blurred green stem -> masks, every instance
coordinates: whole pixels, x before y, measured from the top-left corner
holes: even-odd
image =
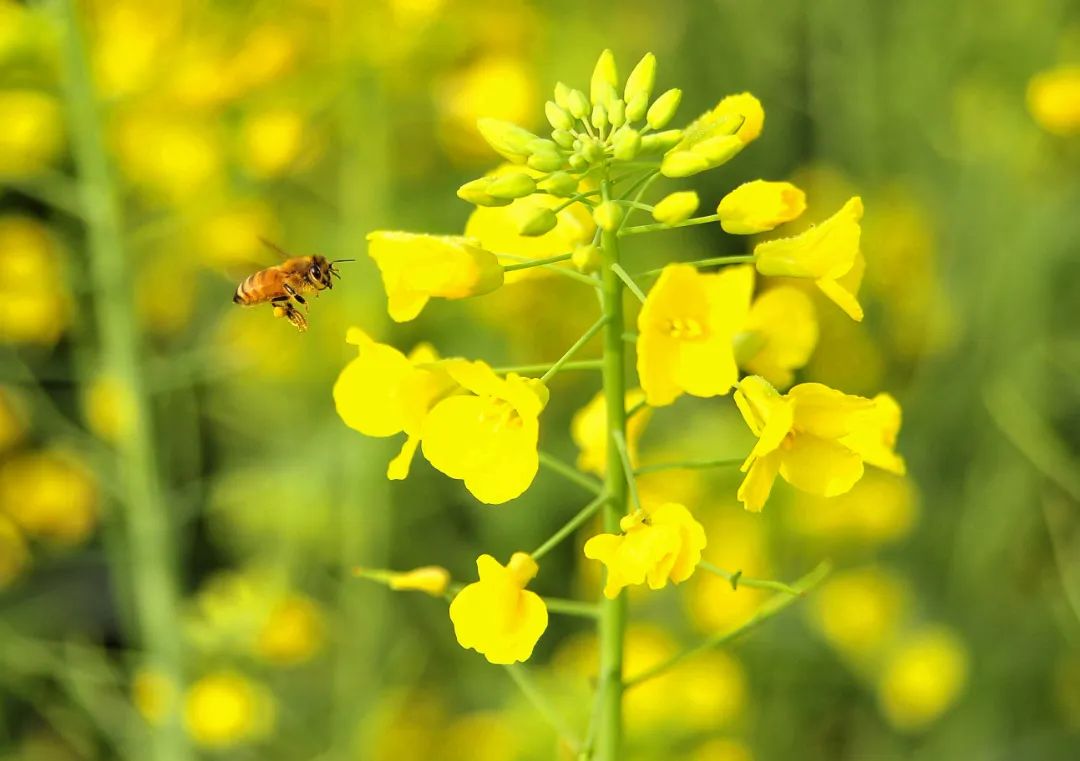
[[[627,227],[619,231],[619,236],[638,234],[657,231],[667,230],[710,223],[719,221],[719,215],[714,214],[706,216],[689,219],[681,222],[671,224],[667,223],[658,223]]]
[[[624,330],[623,283],[615,268],[619,263],[619,252],[616,232],[604,231],[601,236],[601,248],[604,261],[602,290],[603,294],[602,304],[605,319],[603,385],[608,427],[606,489],[609,496],[604,509],[604,526],[607,533],[620,533],[620,520],[626,513],[628,493],[628,477],[618,442],[625,441],[626,421],[625,396],[625,345],[622,339]],[[612,599],[603,598],[598,630],[600,649],[598,710],[595,748],[597,761],[617,761],[621,758],[622,732],[623,652],[627,610],[625,592]],[[600,186],[604,202],[611,200],[610,182],[606,177]]]
[[[537,561],[545,555],[596,513],[607,502],[607,494],[602,494],[583,508],[539,547],[531,553],[532,558]]]
[[[148,665],[174,684],[182,685],[182,644],[180,636],[173,548],[176,544],[163,499],[149,404],[139,354],[139,341],[130,278],[131,264],[124,249],[120,204],[106,155],[98,109],[90,74],[90,64],[74,0],[59,1],[64,30],[62,50],[72,149],[78,176],[78,188],[87,227],[91,276],[95,292],[94,306],[103,372],[123,385],[129,393],[132,412],[128,433],[116,446],[121,489],[124,496],[121,515],[125,524],[126,546],[138,632],[137,639]],[[191,757],[176,714],[163,727],[150,735],[146,756],[157,761],[178,761]]]
[[[505,669],[518,688],[557,733],[562,740],[568,744],[575,754],[580,749],[581,743],[576,737],[565,719],[540,690],[530,674],[523,665],[506,665]]]
[[[740,586],[748,588],[755,588],[775,591],[790,595],[801,595],[802,591],[780,581],[756,579],[744,577],[741,570],[731,573],[709,562],[703,560],[697,565],[700,569],[721,577],[730,582],[734,591]]]
[[[652,464],[638,467],[635,471],[635,475],[640,475],[668,470],[691,469],[705,469],[718,467],[739,466],[743,463],[745,458],[726,458],[722,459],[695,461],[691,460]]]
[[[724,265],[748,263],[753,263],[756,258],[752,255],[731,255],[729,256],[716,257],[688,262],[677,262],[677,264],[685,264],[698,268],[715,265]],[[639,277],[649,277],[656,276],[662,273],[664,268],[658,268],[636,274]]]
[[[580,472],[556,457],[540,450],[538,457],[540,465],[587,490],[599,495],[603,492],[603,486],[593,478]]]

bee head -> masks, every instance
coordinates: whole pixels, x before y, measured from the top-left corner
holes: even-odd
[[[325,257],[318,255],[314,255],[307,272],[307,278],[314,288],[320,290],[328,288],[332,288],[332,277],[336,272],[333,267],[333,263],[329,262]]]

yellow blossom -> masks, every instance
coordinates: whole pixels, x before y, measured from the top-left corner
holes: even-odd
[[[293,594],[283,597],[271,608],[264,624],[256,637],[255,650],[259,657],[272,664],[284,666],[299,664],[310,660],[322,646],[324,635],[323,615],[316,603],[305,597]]]
[[[171,112],[135,111],[117,118],[114,139],[119,167],[125,178],[142,191],[146,200],[167,204],[183,203],[214,188],[223,175],[224,161],[219,131],[216,124],[188,114],[179,115]]]
[[[132,401],[125,385],[117,378],[106,376],[99,376],[90,383],[83,393],[83,407],[88,426],[98,437],[111,442],[120,441],[130,428],[134,413]]]
[[[810,358],[818,341],[818,324],[813,304],[807,295],[797,288],[789,286],[780,286],[768,289],[754,299],[742,328],[735,336],[735,355],[740,368],[763,377],[778,388],[788,388],[793,380],[793,371],[806,365]]]
[[[0,386],[0,455],[11,448],[20,441],[25,433],[25,423],[20,408],[15,404],[16,398],[9,388]]]
[[[333,388],[333,395],[337,412],[346,425],[367,436],[388,437],[404,432],[407,438],[398,456],[390,462],[387,473],[388,478],[398,480],[407,477],[413,456],[420,442],[421,428],[425,416],[438,399],[453,389],[454,381],[434,362],[439,358],[428,344],[417,345],[408,357],[393,347],[375,342],[357,327],[348,330],[346,341],[358,347],[359,355],[342,370]]]
[[[96,522],[98,497],[96,485],[90,473],[71,456],[57,452],[36,452],[17,455],[0,464],[0,511],[6,512],[26,534],[63,544],[77,544],[86,538]]]
[[[508,664],[526,660],[530,657],[537,641],[547,627],[548,615],[546,606],[539,596],[525,589],[529,581],[536,576],[538,569],[536,562],[527,554],[519,552],[513,555],[505,568],[489,555],[481,555],[477,560],[479,580],[464,587],[456,596],[450,606],[450,615],[458,642],[463,648],[471,648],[484,655],[490,663]]]
[[[133,704],[140,715],[151,725],[160,726],[166,722],[177,698],[175,685],[163,672],[150,668],[140,668],[133,676],[131,690]]]
[[[421,445],[424,456],[434,467],[450,477],[464,481],[466,488],[480,501],[489,504],[500,504],[520,496],[531,485],[538,469],[538,453],[539,415],[548,402],[548,390],[542,382],[510,373],[502,379],[483,361],[447,360],[441,365],[452,379],[471,394],[450,396],[436,403],[424,420]]]
[[[197,243],[197,253],[201,261],[213,267],[222,269],[244,265],[251,267],[255,263],[266,260],[266,249],[259,239],[278,240],[277,223],[272,209],[262,201],[251,199],[236,199],[222,204],[197,221],[194,232]]]
[[[739,409],[758,441],[741,468],[747,474],[738,491],[738,498],[748,510],[758,511],[764,506],[777,474],[798,489],[825,497],[837,496],[850,490],[863,475],[865,462],[901,474],[904,468],[903,460],[892,451],[900,424],[900,408],[890,396],[883,394],[873,400],[846,394],[815,383],[799,384],[782,396],[760,376],[749,376],[740,382],[734,396]]]
[[[721,100],[712,112],[715,117],[734,115],[741,117],[743,122],[735,134],[746,145],[759,137],[762,131],[765,117],[760,101],[754,96],[747,92],[737,94],[730,95]]]
[[[759,516],[733,509],[737,504],[732,500],[731,504],[723,503],[718,506],[722,509],[704,521],[709,539],[709,554],[717,564],[752,578],[771,578],[774,574],[770,561],[765,531]],[[731,629],[748,621],[770,595],[769,591],[738,585],[734,589],[727,579],[712,573],[698,573],[691,579],[686,588],[686,602],[689,614],[698,630],[711,633]]]
[[[445,729],[440,740],[438,754],[432,753],[425,758],[439,757],[439,761],[518,761],[531,737],[521,733],[509,712],[477,711],[455,717]]]
[[[0,284],[0,341],[15,343],[52,344],[59,338],[67,327],[70,319],[69,297],[64,288],[59,253],[47,230],[36,219],[20,216],[0,216],[0,270],[6,274]]]
[[[571,423],[571,435],[579,450],[577,465],[581,470],[602,475],[606,472],[607,453],[609,437],[607,427],[607,415],[604,393],[598,392],[589,403],[575,414]],[[638,459],[638,443],[651,415],[651,411],[647,406],[627,421],[626,442],[631,465],[636,466]],[[639,389],[627,391],[625,398],[625,408],[630,411],[645,400],[644,392]]]
[[[584,546],[585,556],[600,561],[608,568],[604,594],[613,600],[625,586],[647,583],[652,590],[663,588],[670,581],[677,584],[689,579],[700,560],[706,541],[704,529],[682,504],[667,503],[647,511],[640,510],[623,517],[620,522],[621,534],[600,534],[589,539]]]
[[[388,312],[395,322],[405,322],[414,319],[432,297],[459,299],[491,292],[503,285],[503,271],[495,255],[481,247],[475,239],[457,236],[440,236],[387,231],[376,231],[368,235],[369,254],[379,268],[388,299]]]
[[[801,215],[806,207],[804,192],[791,183],[755,180],[741,185],[729,193],[722,199],[717,208],[722,228],[728,233],[746,235],[768,231]]]
[[[254,113],[246,116],[240,128],[240,147],[241,161],[251,175],[262,178],[278,176],[286,172],[297,158],[305,143],[304,134],[305,127],[303,117],[295,110],[276,108]]]
[[[640,382],[650,406],[669,405],[684,392],[701,398],[725,394],[736,383],[738,376],[733,344],[734,337],[747,318],[753,284],[753,273],[747,268],[730,268],[714,274],[702,274],[690,265],[674,264],[666,267],[649,293],[638,317],[639,332],[637,366]]]
[[[681,139],[664,157],[660,170],[667,177],[683,177],[692,175],[720,165],[729,160],[760,134],[764,119],[764,113],[759,101],[749,92],[725,97],[716,107],[702,115],[683,130]]]
[[[809,613],[813,621],[831,645],[860,665],[870,664],[891,641],[904,617],[909,599],[909,591],[903,579],[882,569],[871,566],[841,572],[832,577],[814,596]]]
[[[914,484],[906,477],[878,470],[870,471],[846,494],[831,498],[824,498],[801,493],[787,512],[788,520],[793,530],[805,537],[828,543],[849,543],[853,546],[872,546],[897,541],[910,533],[918,517],[918,496]]]
[[[59,105],[54,97],[45,93],[27,89],[0,90],[0,123],[3,127],[0,131],[0,176],[19,178],[31,176],[49,167],[58,157],[64,145],[63,122]]]
[[[19,575],[29,562],[30,558],[28,547],[21,531],[7,516],[0,512],[0,590],[7,586]]]
[[[197,744],[210,748],[226,748],[255,738],[264,733],[273,720],[273,707],[265,690],[241,674],[230,671],[221,671],[205,675],[189,688],[184,699],[184,726]]]
[[[1044,129],[1054,134],[1064,136],[1080,133],[1080,65],[1066,65],[1038,73],[1030,81],[1027,90],[1027,101],[1028,109],[1037,123]]]
[[[958,698],[967,678],[968,656],[965,646],[954,633],[943,627],[933,627],[905,636],[897,648],[887,659],[878,682],[878,701],[885,716],[892,725],[903,730],[914,731],[923,729],[942,715]]]
[[[433,596],[442,596],[446,591],[450,582],[450,574],[445,568],[434,566],[425,566],[406,572],[391,574],[387,581],[390,588],[397,591],[411,590],[416,591],[421,591]]]
[[[865,264],[859,247],[860,231],[859,222],[863,213],[862,200],[857,196],[852,198],[833,216],[794,237],[775,239],[758,244],[754,251],[755,262],[758,272],[767,276],[782,276],[812,278],[820,290],[856,321],[862,320],[863,311],[856,297]]]

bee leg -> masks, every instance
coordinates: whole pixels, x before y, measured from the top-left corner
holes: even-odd
[[[307,302],[292,286],[287,283],[284,283],[283,288],[287,294],[299,304],[304,306],[307,310]]]

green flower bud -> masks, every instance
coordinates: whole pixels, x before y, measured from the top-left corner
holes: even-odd
[[[574,127],[574,119],[569,113],[552,101],[545,102],[545,113],[547,118],[553,129],[569,131]]]
[[[603,263],[603,258],[602,253],[599,247],[594,245],[578,245],[572,253],[571,261],[578,270],[585,274],[591,274],[599,270]]]
[[[615,158],[622,161],[629,161],[634,159],[638,154],[641,148],[642,142],[642,138],[639,132],[633,128],[625,127],[616,132],[612,142]]]
[[[571,169],[576,170],[581,170],[586,168],[589,163],[587,159],[579,153],[573,153],[568,159],[568,163]]]
[[[591,106],[588,99],[582,91],[575,89],[570,91],[567,97],[567,103],[565,107],[575,119],[584,119],[589,115]]]
[[[612,201],[607,201],[598,205],[593,212],[593,218],[598,227],[607,232],[613,232],[617,230],[623,218],[623,210],[620,205]]]
[[[674,116],[681,101],[682,93],[679,88],[673,88],[661,94],[647,111],[646,120],[650,128],[655,129],[663,128]]]
[[[534,134],[512,123],[492,118],[482,118],[477,121],[477,126],[481,134],[491,147],[498,153],[514,163],[524,163],[530,152],[528,146],[531,141],[538,139]]]
[[[554,130],[552,133],[552,138],[555,143],[564,148],[571,149],[576,139],[571,132],[564,130]]]
[[[616,96],[616,90],[618,83],[618,76],[614,57],[610,49],[605,49],[600,55],[594,68],[590,82],[590,99],[593,104],[606,104]]]
[[[510,199],[496,198],[487,191],[491,180],[485,177],[473,180],[462,185],[457,191],[457,196],[470,203],[480,206],[504,206],[511,203]]]
[[[534,237],[544,235],[555,227],[558,221],[553,209],[542,207],[533,207],[525,210],[517,215],[518,233],[524,236]]]
[[[665,176],[674,178],[687,177],[706,170],[710,168],[709,162],[703,156],[691,151],[675,151],[665,155],[662,161],[660,172]]]
[[[625,122],[625,102],[620,99],[615,99],[607,106],[607,114],[610,124],[614,127],[621,127]]]
[[[556,196],[564,197],[569,196],[576,192],[579,184],[579,179],[565,172],[558,171],[553,173],[538,183],[538,188]]]
[[[700,201],[697,193],[693,191],[680,191],[669,194],[654,206],[653,217],[658,223],[673,224],[684,221],[694,214],[698,208]]]
[[[552,172],[563,168],[566,164],[566,160],[561,154],[555,153],[537,153],[529,157],[527,164],[529,167],[542,172]]]
[[[536,191],[536,182],[529,174],[516,172],[492,177],[487,188],[488,194],[497,198],[514,199],[530,195]]]
[[[645,117],[648,107],[648,97],[640,93],[631,97],[626,99],[626,120],[631,123],[639,121]]]
[[[665,152],[675,146],[682,140],[683,132],[677,129],[673,129],[647,135],[642,138],[641,152],[644,154],[659,153]]]
[[[655,83],[656,65],[656,59],[654,53],[648,52],[637,64],[627,79],[624,91],[625,100],[629,103],[639,96],[643,97],[646,103],[651,95]],[[644,114],[644,108],[641,113]]]
[[[591,118],[591,122],[598,130],[602,130],[606,128],[608,123],[607,111],[604,105],[600,103],[596,103],[593,107]]]
[[[568,106],[570,90],[568,86],[561,82],[557,82],[554,89],[554,99],[556,104],[561,108],[568,111]]]
[[[605,148],[603,144],[597,140],[593,139],[588,139],[583,142],[582,148],[579,153],[588,163],[595,164],[599,162],[603,159],[605,152]]]

